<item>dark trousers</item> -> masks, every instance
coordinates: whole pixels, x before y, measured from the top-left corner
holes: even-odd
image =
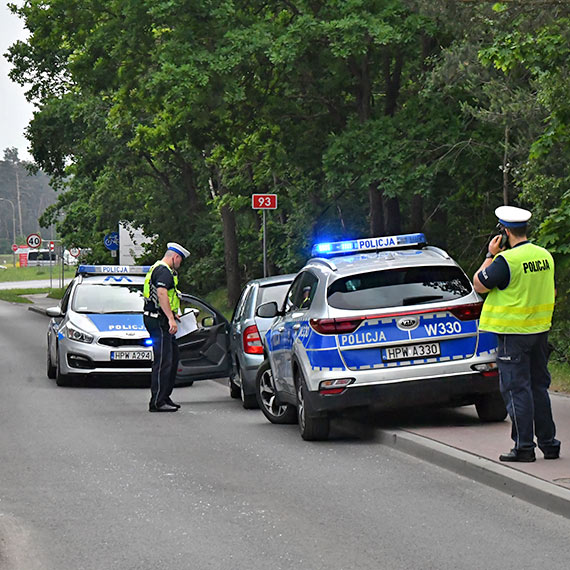
[[[144,324],[153,342],[153,352],[154,358],[152,367],[151,384],[151,393],[150,406],[156,407],[162,405],[171,394],[173,390],[179,359],[179,351],[177,341],[174,335],[171,335],[168,330],[168,323],[162,324],[160,319],[144,316]]]
[[[547,366],[548,360],[548,332],[524,335],[516,334],[499,334],[497,361],[500,377],[500,389],[512,423],[511,436],[517,450],[531,450],[535,448],[534,435],[536,434],[538,445],[543,452],[558,451],[561,443],[555,438],[556,430],[552,415],[551,404],[548,390],[551,380]]]

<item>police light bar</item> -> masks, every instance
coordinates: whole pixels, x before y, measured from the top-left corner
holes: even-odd
[[[80,265],[77,270],[77,274],[101,275],[124,274],[130,274],[145,275],[150,269],[151,265],[143,266],[110,265]]]
[[[427,244],[424,233],[416,233],[414,234],[406,234],[400,235],[369,238],[363,238],[352,240],[333,242],[320,243],[313,246],[312,251],[312,255],[317,256],[326,256],[344,254],[368,251],[374,251],[392,249],[414,246],[422,246]]]

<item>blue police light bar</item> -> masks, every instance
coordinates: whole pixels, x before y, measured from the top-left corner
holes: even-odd
[[[78,274],[101,275],[123,274],[144,275],[149,271],[151,266],[137,266],[115,265],[79,265],[77,272]]]
[[[320,243],[313,246],[312,251],[312,256],[326,256],[369,251],[374,251],[400,248],[414,246],[422,246],[427,244],[424,233],[416,233],[414,234],[405,234],[401,235],[366,238],[335,242]]]

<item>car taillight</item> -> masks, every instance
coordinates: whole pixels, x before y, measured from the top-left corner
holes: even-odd
[[[335,334],[352,333],[359,327],[361,323],[369,317],[365,316],[352,318],[340,318],[310,319],[310,326],[317,332],[321,334]]]
[[[263,354],[263,347],[259,333],[256,325],[251,325],[245,329],[242,336],[243,342],[243,348],[245,353],[250,354]]]
[[[449,308],[449,311],[460,320],[464,321],[471,320],[475,320],[480,318],[483,303],[479,302],[460,306]]]

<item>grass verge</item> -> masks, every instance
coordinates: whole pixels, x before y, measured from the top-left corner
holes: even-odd
[[[6,265],[7,269],[2,269],[0,272],[0,282],[16,282],[33,280],[50,279],[50,267],[13,267],[9,265]],[[57,282],[61,275],[61,266],[54,266],[52,269],[52,277],[53,281]],[[69,278],[74,277],[76,273],[76,268],[66,267],[64,271],[64,277]]]
[[[551,390],[555,392],[560,392],[570,394],[570,364],[563,362],[558,362],[554,361],[549,363],[549,369],[552,377]]]
[[[26,304],[30,304],[33,302],[25,296],[27,295],[42,294],[47,294],[48,297],[57,300],[61,299],[66,289],[58,289],[60,288],[53,289],[45,288],[43,289],[31,288],[29,289],[12,289],[0,290],[0,300]]]

